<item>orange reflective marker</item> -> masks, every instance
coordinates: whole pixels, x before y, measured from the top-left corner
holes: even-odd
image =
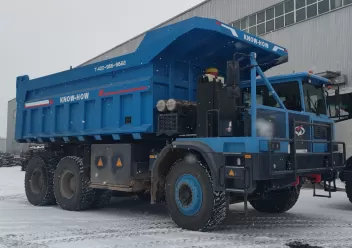
[[[117,168],[118,167],[122,167],[123,166],[120,158],[119,157],[116,163]]]
[[[231,169],[229,172],[229,176],[230,176],[234,177],[235,175],[234,171]]]
[[[103,162],[101,158],[100,157],[97,165],[100,167],[104,166],[103,165]]]

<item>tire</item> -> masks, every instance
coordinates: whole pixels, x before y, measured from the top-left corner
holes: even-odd
[[[137,196],[141,201],[146,202],[150,202],[151,198],[151,196],[149,192],[146,192],[145,191],[137,193]]]
[[[277,191],[273,191],[268,193],[268,197],[264,199],[249,201],[252,207],[259,212],[268,213],[282,213],[287,211],[291,209],[296,203],[299,197],[300,193],[300,187],[290,187],[290,188],[283,190]]]
[[[226,216],[227,205],[225,192],[214,192],[212,178],[207,168],[200,161],[189,163],[183,160],[178,162],[173,166],[168,175],[165,188],[166,196],[166,201],[169,213],[175,223],[180,227],[185,229],[205,231],[214,229],[216,225],[222,223]],[[188,208],[184,206],[188,204]]]
[[[95,190],[89,187],[89,178],[84,177],[84,169],[83,162],[82,158],[78,157],[68,156],[61,159],[59,163],[55,172],[54,181],[54,191],[57,203],[62,209],[70,211],[79,211],[86,210],[90,208],[95,198]]]
[[[91,206],[92,208],[97,209],[102,208],[109,204],[110,201],[112,196],[112,191],[108,190],[99,189],[95,189],[95,196],[93,202]]]
[[[48,152],[48,153],[37,155],[30,159],[26,167],[25,180],[25,191],[27,199],[31,204],[37,206],[54,205],[56,202],[53,187],[53,179],[56,166],[59,159],[55,154]]]
[[[348,198],[351,203],[352,203],[352,176],[351,178],[352,173],[348,173],[347,175],[346,173],[345,184],[345,190]]]

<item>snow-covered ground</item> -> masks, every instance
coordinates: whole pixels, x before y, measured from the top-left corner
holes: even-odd
[[[231,206],[231,210],[224,224],[215,231],[208,233],[186,231],[179,228],[170,219],[164,206],[149,205],[133,198],[113,199],[106,209],[81,212],[71,212],[62,210],[58,207],[34,207],[26,201],[23,185],[24,175],[19,166],[11,168],[0,168],[0,248],[8,247],[29,248],[93,248],[118,248],[123,247],[134,248],[160,247],[158,248],[175,247],[218,247],[222,248],[233,247],[271,247],[352,247],[352,204],[348,201],[344,192],[334,193],[332,199],[312,197],[312,190],[308,189],[302,190],[301,196],[296,206],[290,211],[284,214],[272,215],[262,215],[251,209],[247,218],[239,214],[243,206],[242,204]],[[310,246],[293,246],[299,242]]]

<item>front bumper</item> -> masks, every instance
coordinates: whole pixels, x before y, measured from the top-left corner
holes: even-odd
[[[260,181],[272,181],[272,184],[278,187],[286,185],[295,182],[298,177],[307,177],[311,175],[318,174],[322,176],[322,180],[330,181],[336,179],[338,172],[343,170],[345,163],[345,152],[339,153],[332,153],[332,157],[324,153],[319,154],[310,153],[293,155],[286,153],[277,153],[271,154],[267,153],[235,155],[225,154],[223,159],[225,166],[221,174],[220,172],[222,182],[226,191],[236,193],[250,193],[254,191]]]

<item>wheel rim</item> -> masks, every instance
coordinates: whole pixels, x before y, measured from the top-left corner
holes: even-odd
[[[41,191],[43,187],[44,183],[44,176],[41,170],[35,169],[32,173],[30,181],[30,187],[32,192],[36,194],[39,194]]]
[[[202,189],[200,184],[198,180],[193,175],[187,174],[182,176],[177,180],[175,190],[175,198],[177,206],[183,214],[188,216],[192,216],[198,213],[202,205]]]
[[[73,173],[71,171],[67,170],[65,170],[62,174],[60,178],[60,192],[62,196],[69,199],[72,198],[75,193],[76,189],[75,177]]]

